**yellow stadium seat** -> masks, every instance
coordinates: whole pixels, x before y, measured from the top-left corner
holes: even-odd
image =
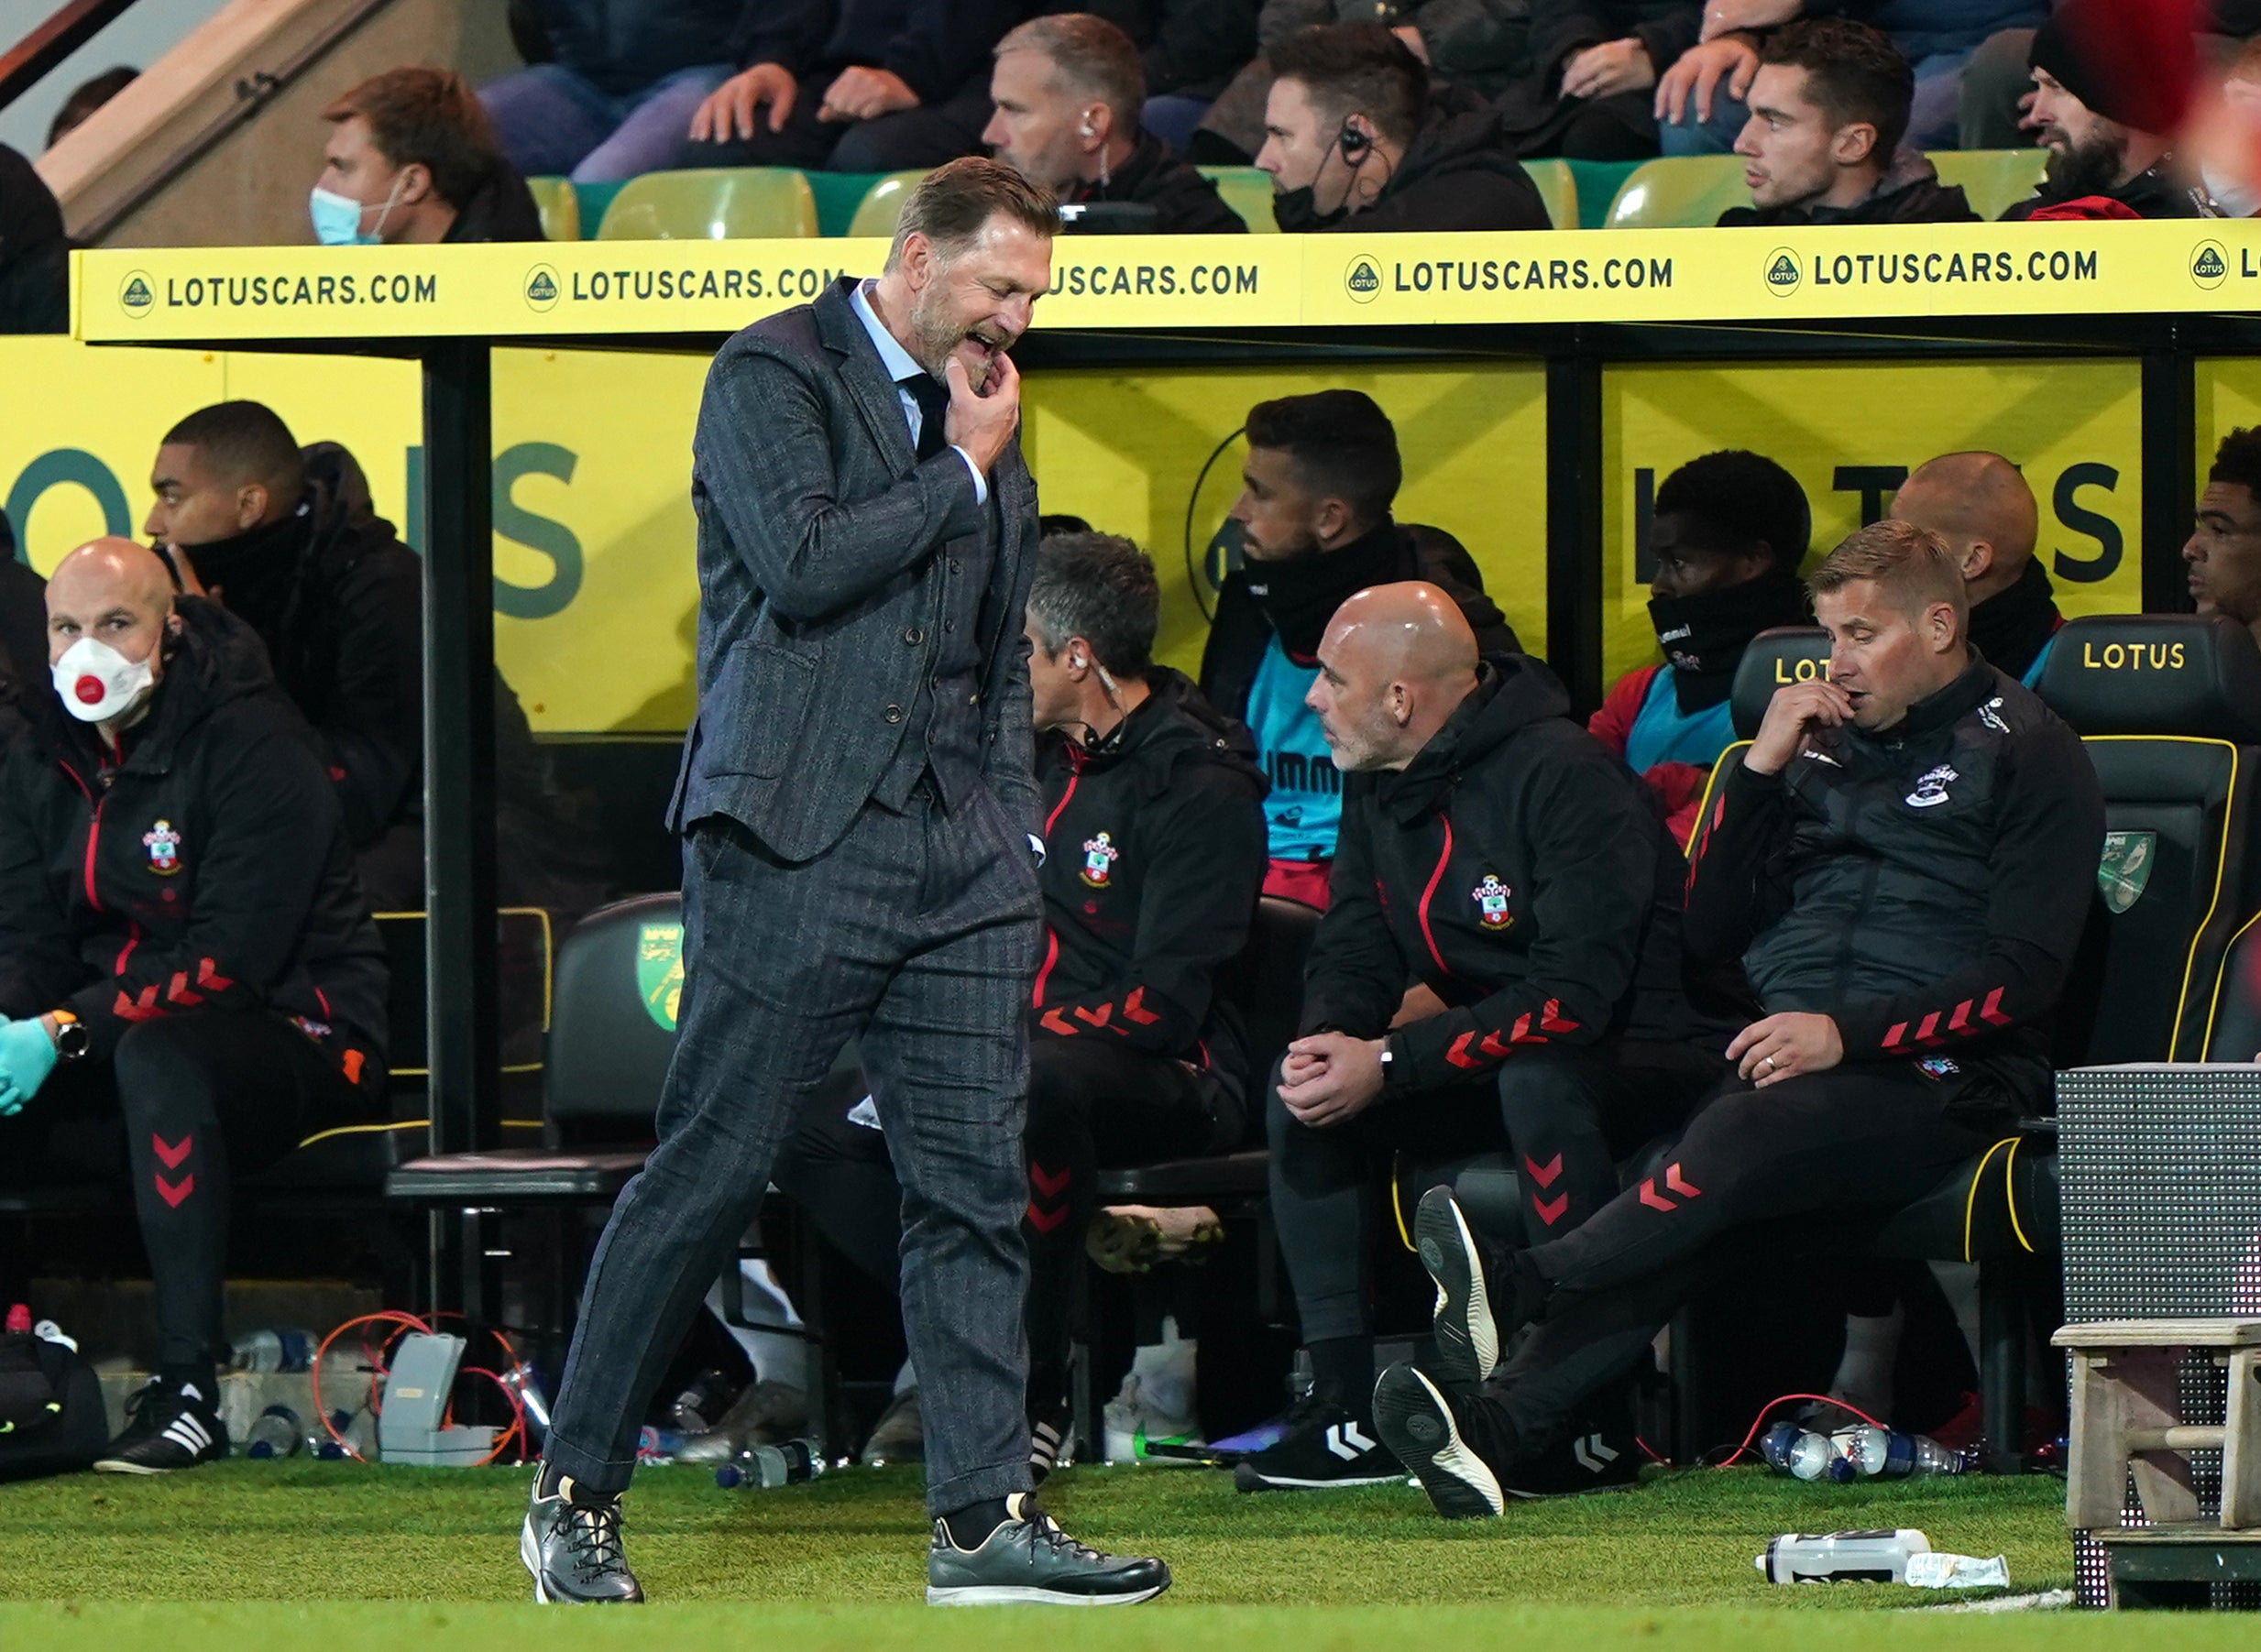
[[[1751,204],[1740,158],[1730,155],[1662,159],[1642,163],[1623,181],[1611,203],[1605,220],[1606,228],[1711,227],[1729,208]]]
[[[554,176],[535,176],[525,180],[535,204],[544,235],[550,241],[576,241],[581,238],[578,197],[571,182],[565,178]]]
[[[1196,169],[1214,184],[1226,205],[1235,212],[1254,233],[1279,233],[1272,209],[1274,191],[1268,175],[1253,167],[1202,166]]]
[[[816,237],[819,232],[815,197],[807,181],[798,170],[753,168],[679,170],[646,173],[625,183],[608,208],[596,237],[599,240],[777,238]]]
[[[927,174],[924,169],[890,173],[873,183],[857,206],[847,233],[851,236],[892,237],[909,193]]]
[[[1575,177],[1568,162],[1559,159],[1524,160],[1523,167],[1542,197],[1552,226],[1556,229],[1577,229],[1580,224],[1578,192]]]
[[[1997,220],[2007,208],[2032,196],[2042,180],[2047,151],[2036,148],[2023,149],[1932,152],[1929,156],[1943,184],[1961,186],[1973,211],[1988,221]]]

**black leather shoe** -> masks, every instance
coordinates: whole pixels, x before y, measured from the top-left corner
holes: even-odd
[[[929,1550],[927,1602],[935,1605],[1053,1604],[1084,1606],[1127,1605],[1150,1600],[1169,1587],[1169,1567],[1158,1559],[1103,1555],[1074,1540],[1022,1493],[1007,1500],[1012,1515],[972,1550],[958,1548],[943,1521],[937,1519]]]
[[[555,1495],[542,1496],[540,1472],[521,1532],[519,1555],[532,1579],[536,1603],[579,1604],[642,1603],[645,1596],[625,1560],[620,1537],[621,1513],[619,1499],[584,1493],[576,1502],[573,1479],[563,1477]]]

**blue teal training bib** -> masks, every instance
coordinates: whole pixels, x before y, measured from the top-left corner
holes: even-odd
[[[1257,746],[1259,761],[1271,784],[1264,804],[1268,819],[1269,856],[1276,860],[1323,860],[1334,858],[1341,814],[1341,777],[1321,732],[1317,717],[1302,702],[1319,674],[1316,667],[1302,668],[1289,660],[1276,635],[1270,640],[1251,684],[1246,720]]]

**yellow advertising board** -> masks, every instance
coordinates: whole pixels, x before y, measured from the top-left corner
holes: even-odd
[[[2202,488],[2214,452],[2221,441],[2234,431],[2261,425],[2261,360],[2238,358],[2200,360],[2196,365],[2195,399],[2197,451],[2194,456],[2194,475],[2198,487]]]
[[[1802,230],[1633,230],[1416,235],[1062,237],[1054,249],[1053,289],[1037,311],[1040,326],[1167,329],[1595,322],[1663,323],[2248,311],[2261,306],[2261,224],[2249,221],[1908,225]],[[117,343],[306,338],[532,337],[605,334],[725,333],[816,293],[839,272],[874,272],[885,255],[878,240],[598,242],[419,247],[100,249],[74,255],[74,332],[84,339]]]
[[[1603,465],[1605,476],[1604,661],[1608,677],[1657,659],[1642,543],[1649,500],[1669,471],[1703,453],[1740,446],[1775,458],[1798,478],[1813,509],[1816,557],[1864,522],[1886,514],[1892,492],[1909,469],[1939,454],[1970,449],[1997,450],[2021,466],[2039,502],[2038,557],[2053,581],[2059,607],[2069,615],[2141,611],[2140,384],[2136,364],[2011,361],[1985,364],[1678,366],[1611,368],[1605,373]]]

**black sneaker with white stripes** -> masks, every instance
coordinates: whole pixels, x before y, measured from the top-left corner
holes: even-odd
[[[1475,1235],[1449,1187],[1441,1186],[1430,1188],[1418,1202],[1414,1231],[1417,1252],[1437,1287],[1432,1331],[1436,1351],[1434,1374],[1448,1382],[1472,1384],[1483,1382],[1498,1362],[1498,1335],[1487,1296],[1482,1257]]]
[[[1377,1430],[1418,1480],[1440,1515],[1448,1519],[1492,1517],[1503,1514],[1508,1497],[1492,1465],[1469,1436],[1481,1398],[1479,1390],[1460,1384],[1441,1384],[1412,1364],[1400,1362],[1387,1369],[1377,1381],[1375,1395]]]
[[[1072,1464],[1072,1412],[1065,1399],[1052,1405],[1037,1406],[1029,1418],[1030,1448],[1029,1463],[1033,1482],[1040,1485],[1054,1469]]]
[[[1288,1431],[1273,1445],[1243,1460],[1235,1468],[1235,1484],[1241,1492],[1324,1489],[1393,1483],[1404,1480],[1405,1468],[1375,1436],[1372,1428],[1344,1408],[1313,1395],[1299,1402],[1288,1414]]]
[[[171,1384],[158,1378],[126,1401],[127,1420],[125,1428],[93,1466],[97,1471],[152,1475],[201,1466],[225,1457],[229,1448],[227,1432],[215,1406],[216,1395],[207,1396],[196,1383]]]
[[[1526,1452],[1498,1471],[1500,1487],[1509,1498],[1536,1499],[1628,1489],[1638,1483],[1644,1457],[1638,1440],[1628,1427],[1584,1427],[1537,1451]]]

